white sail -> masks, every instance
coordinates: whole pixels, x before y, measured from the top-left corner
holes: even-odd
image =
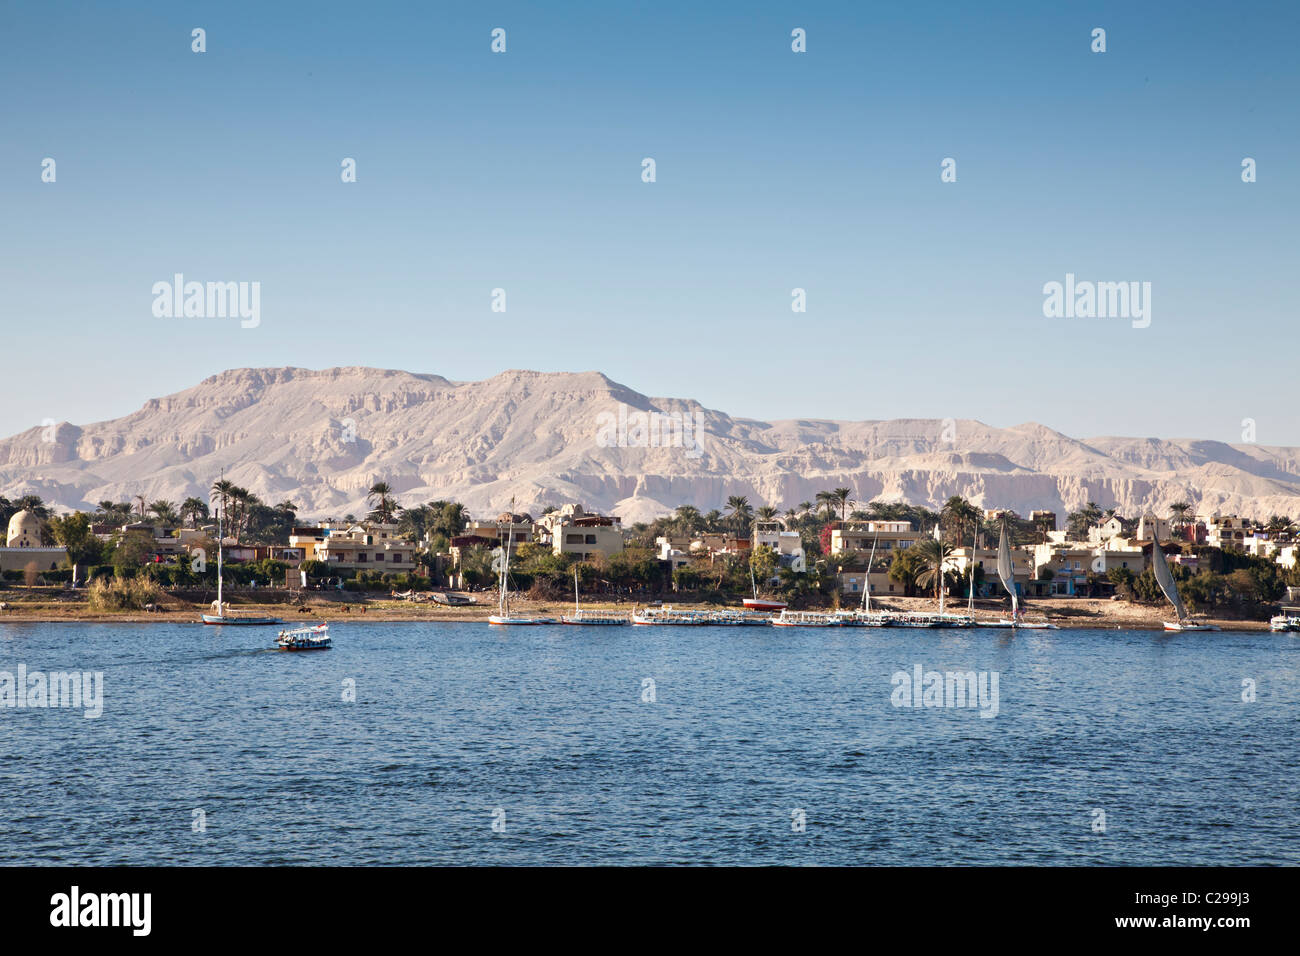
[[[1018,613],[1018,599],[1015,588],[1014,579],[1014,572],[1008,538],[1005,523],[1002,528],[999,542],[997,567],[1000,580],[1003,586],[1011,596],[1013,620]]]
[[[1157,537],[1153,536],[1152,555],[1152,567],[1155,578],[1165,596],[1174,607],[1180,622],[1186,619],[1186,611],[1169,568],[1162,548]]]

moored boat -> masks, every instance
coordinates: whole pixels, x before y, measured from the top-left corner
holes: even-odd
[[[282,624],[281,620],[268,616],[231,614],[228,605],[223,598],[223,569],[222,504],[217,505],[217,599],[212,603],[215,613],[209,614],[201,614],[201,623],[208,625],[247,626],[253,625],[260,626]]]
[[[773,626],[794,627],[823,627],[840,626],[841,622],[834,613],[811,611],[792,611],[787,608],[771,621]]]
[[[566,625],[624,625],[629,623],[629,617],[626,613],[613,611],[581,609],[579,602],[579,583],[577,567],[575,565],[574,572],[575,607],[572,614],[565,614],[561,616],[561,622]]]
[[[489,626],[530,626],[556,624],[557,620],[553,618],[519,615],[511,615],[509,608],[509,568],[510,548],[514,530],[514,500],[512,497],[510,510],[511,518],[510,526],[507,532],[505,545],[494,550],[494,568],[498,573],[499,597],[498,613],[489,616],[488,620]]]

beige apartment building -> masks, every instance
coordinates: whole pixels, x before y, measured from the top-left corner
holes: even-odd
[[[556,555],[571,554],[584,561],[602,555],[609,558],[625,550],[621,518],[586,512],[581,504],[567,504],[558,510],[542,515],[535,523],[538,542],[551,548]]]
[[[848,526],[835,528],[831,530],[830,549],[831,555],[838,555],[846,552],[870,554],[874,542],[877,556],[889,554],[894,551],[914,546],[921,536],[907,520],[881,520],[879,521],[853,522]]]
[[[417,549],[416,542],[400,537],[394,524],[361,524],[345,525],[323,522],[320,526],[294,528],[290,536],[290,548],[300,551],[304,561],[321,561],[341,569],[354,570],[374,570],[397,573],[413,571],[417,565]]]

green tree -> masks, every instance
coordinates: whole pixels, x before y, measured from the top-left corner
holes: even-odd
[[[64,516],[53,515],[48,522],[48,528],[54,540],[66,549],[69,563],[75,567],[101,563],[104,551],[104,544],[92,533],[90,516],[83,512],[78,511]]]
[[[753,579],[761,586],[766,586],[774,575],[777,564],[777,557],[772,548],[766,545],[761,545],[750,550],[749,565],[753,575]]]
[[[727,499],[726,505],[729,511],[728,517],[738,538],[743,536],[745,530],[752,524],[753,512],[746,496],[732,496]]]
[[[917,550],[915,546],[895,551],[889,569],[889,579],[903,585],[905,596],[914,596],[917,583],[917,577],[922,569]]]
[[[398,507],[394,498],[392,490],[388,483],[381,481],[373,484],[367,494],[367,503],[373,507],[368,516],[371,521],[385,524],[394,523]]]
[[[201,521],[206,521],[209,517],[209,507],[202,499],[195,497],[187,497],[181,505],[179,512],[182,519],[188,519],[191,528],[197,528]]]
[[[905,550],[915,552],[915,557],[920,569],[915,577],[915,582],[918,587],[924,588],[933,587],[935,598],[939,598],[945,574],[951,564],[953,548],[940,540],[926,539]]]

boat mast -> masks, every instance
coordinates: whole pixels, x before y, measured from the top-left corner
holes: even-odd
[[[224,616],[223,595],[223,556],[222,506],[219,501],[217,509],[218,548],[217,569],[218,582],[217,611],[217,616]]]
[[[863,596],[863,609],[864,613],[870,613],[870,575],[873,566],[879,532],[877,528],[873,541],[873,545],[867,565]]]
[[[575,563],[574,571],[575,589],[575,615],[579,610],[579,588],[578,569]]]
[[[943,575],[943,569],[944,563],[942,552],[942,548],[940,548],[937,562],[936,573],[938,577],[939,601],[939,615],[942,619],[944,613],[946,586]],[[936,541],[942,545],[942,535],[941,526],[936,523],[934,536]]]
[[[977,549],[978,533],[978,523],[976,523],[973,531],[972,542],[972,548],[968,589],[968,614],[973,615],[973,594],[974,582],[975,558]]]
[[[512,496],[508,521],[507,536],[501,570],[500,585],[500,612],[502,617],[507,616],[508,608],[507,588],[508,580],[508,570],[511,540],[513,535],[513,523],[515,500]]]

